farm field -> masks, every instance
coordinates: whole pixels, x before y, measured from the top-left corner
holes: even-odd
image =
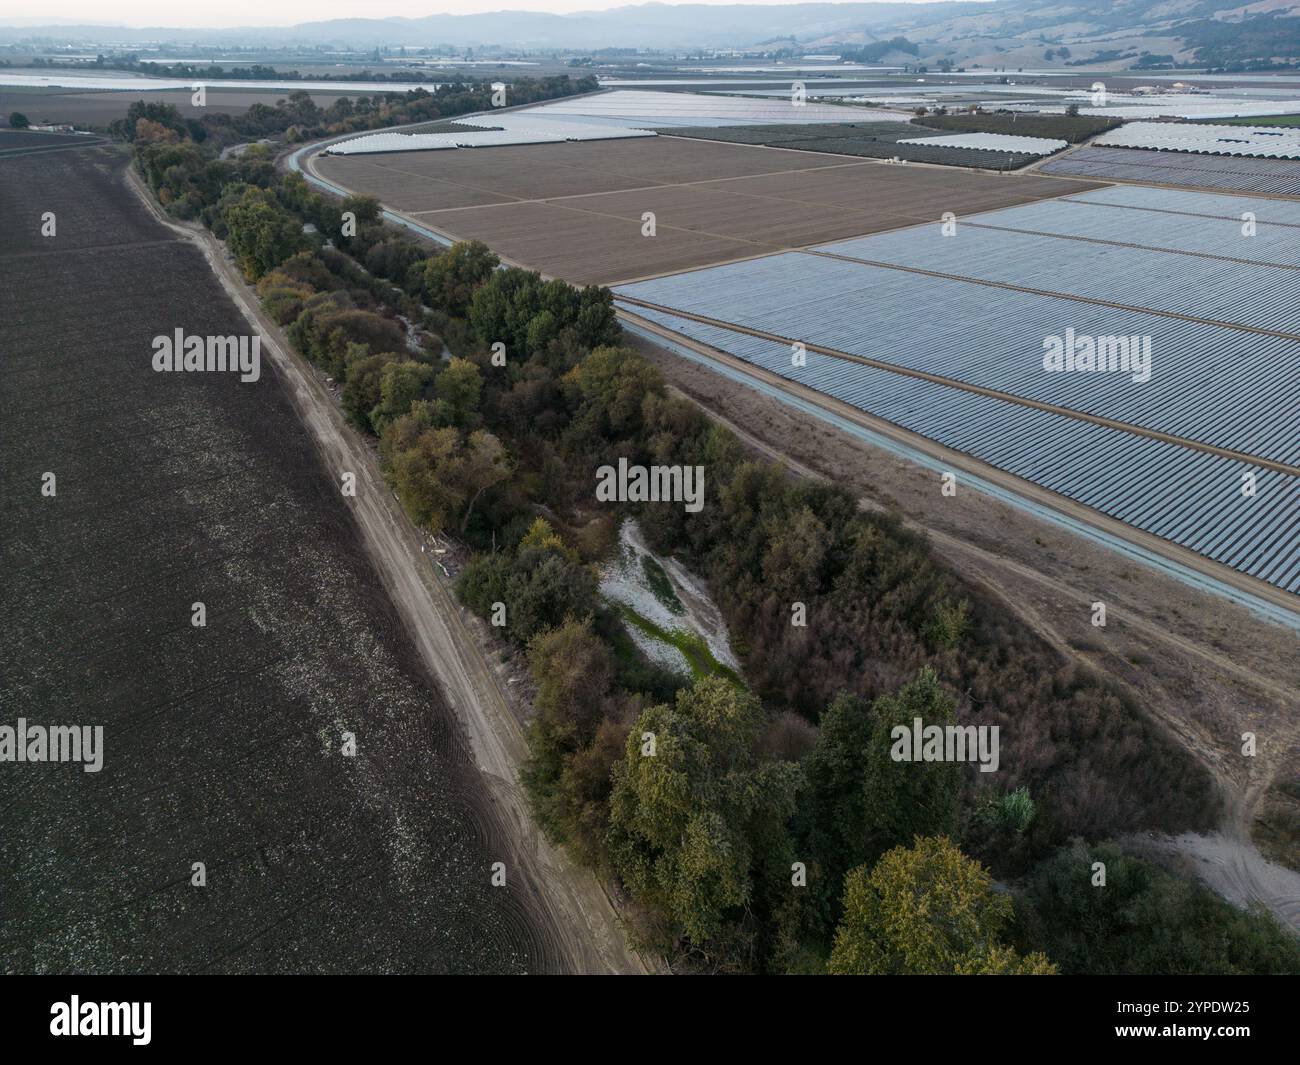
[[[220,373],[159,374],[151,369],[151,338],[180,327],[189,335],[245,335],[250,331],[197,248],[154,221],[122,184],[123,154],[94,148],[0,160],[0,211],[14,222],[0,253],[0,315],[7,343],[0,367],[0,468],[7,505],[0,523],[6,578],[0,588],[0,639],[5,647],[2,720],[104,726],[103,767],[97,774],[59,765],[10,766],[0,779],[6,829],[0,842],[0,952],[9,971],[135,972],[532,971],[557,967],[553,933],[538,923],[524,891],[489,887],[487,871],[504,846],[458,724],[429,678],[361,543],[358,527],[264,351],[257,383]],[[53,210],[58,235],[39,235],[40,215]],[[190,886],[195,861],[206,864],[207,887]],[[341,755],[345,730],[356,736],[357,756]],[[57,475],[55,496],[41,495],[44,472]],[[190,624],[196,601],[207,608],[204,627]]]
[[[192,105],[192,92],[184,90],[150,90],[144,85],[138,90],[118,90],[84,91],[63,89],[0,87],[0,116],[6,118],[13,111],[21,111],[34,123],[68,123],[101,127],[126,116],[129,106],[138,100],[175,106],[187,118],[198,118],[209,112],[241,114],[257,103],[269,106],[287,97],[292,89],[273,91],[232,87],[210,81],[206,86],[206,108],[197,108]],[[313,91],[309,94],[319,107],[325,108],[342,96],[352,97],[369,94],[355,92]]]
[[[1237,118],[1229,118],[1206,120],[1220,124],[1237,125],[1282,126],[1291,127],[1300,126],[1300,114]]]
[[[1128,122],[1120,128],[1105,132],[1094,140],[1094,146],[1192,153],[1203,155],[1295,160],[1300,158],[1300,132],[1280,127],[1259,125],[1243,126],[1204,122],[1140,122]]]
[[[1300,478],[1235,460],[929,382],[922,382],[813,350],[810,339],[804,368],[791,366],[789,336],[756,337],[734,330],[722,319],[708,323],[626,302],[625,308],[643,318],[975,458],[1077,502],[1289,592],[1300,590],[1300,546],[1293,527],[1300,501]],[[1262,505],[1248,508],[1239,493],[1242,472],[1256,475]],[[639,300],[646,290],[631,285],[629,294]]]
[[[950,132],[977,132],[1062,139],[1075,143],[1085,140],[1096,134],[1120,125],[1120,119],[1106,116],[1065,115],[1026,113],[953,113],[945,115],[929,114],[913,119],[914,125]]]
[[[81,147],[101,143],[101,139],[81,134],[73,134],[5,129],[0,131],[0,157],[21,155],[44,151],[58,150],[71,147]]]
[[[632,313],[965,453],[1285,590],[1300,592],[1300,450],[1294,434],[1300,320],[1287,311],[1295,268],[1227,262],[1190,247],[1156,250],[1102,242],[1119,224],[1130,241],[1193,245],[1204,238],[1227,254],[1233,238],[1217,217],[1224,198],[1182,194],[1169,207],[1204,219],[1199,236],[1169,239],[1170,215],[1145,205],[1146,192],[1119,188],[962,218],[953,237],[931,224],[619,287],[615,293]],[[1079,335],[1150,337],[1149,376],[1140,382],[1127,373],[1046,373],[1043,368],[1044,339],[1070,330]],[[1284,256],[1290,227],[1266,222],[1251,245],[1234,226],[1241,256]],[[1266,218],[1287,216],[1289,205],[1242,199]],[[791,366],[790,343],[808,344],[807,366]],[[1252,473],[1260,492],[1248,501],[1238,491],[1244,473]],[[923,330],[907,310],[932,308]]]
[[[1198,255],[1255,264],[1300,267],[1300,242],[1296,231],[1300,218],[1300,204],[1249,197],[1232,197],[1231,202],[1214,205],[1195,202],[1186,206],[1203,211],[1208,205],[1224,213],[1216,217],[1200,215],[1196,224],[1178,225],[1170,209],[1176,207],[1176,194],[1171,191],[1152,199],[1148,192],[1131,186],[1117,186],[1112,190],[1103,190],[982,214],[969,225]],[[1253,214],[1256,224],[1252,236],[1244,234],[1242,215],[1246,212]],[[1214,199],[1197,193],[1199,201]]]
[[[483,240],[508,259],[576,283],[609,283],[738,259],[938,218],[945,211],[966,213],[1083,191],[1097,186],[1030,177],[1002,177],[924,168],[908,169],[826,155],[663,137],[640,140],[522,146],[350,158],[317,156],[308,164],[324,179],[351,190],[379,197],[386,205],[453,238]],[[655,214],[656,236],[642,237],[643,213]]]
[[[1021,286],[1115,305],[1197,318],[1297,337],[1300,333],[1300,306],[1289,296],[1297,280],[1294,266],[1251,263],[1254,247],[1236,225],[1237,241],[1223,244],[1217,258],[1203,253],[1107,243],[1086,237],[1028,230],[985,228],[1005,224],[1005,214],[966,216],[973,224],[958,227],[954,237],[945,237],[937,224],[821,245],[816,250],[861,262],[886,264],[903,269],[930,270],[998,285]],[[1153,214],[1145,229],[1136,211],[1130,222],[1130,240],[1136,245],[1159,242],[1169,225],[1169,215]],[[1070,205],[1049,213],[1049,219],[1023,223],[1052,228],[1069,228],[1080,208]],[[1272,255],[1285,256],[1285,233],[1272,246]],[[1220,227],[1206,222],[1206,235]]]
[[[907,116],[897,111],[861,106],[842,106],[808,101],[798,108],[791,108],[787,81],[783,94],[786,98],[766,99],[759,97],[683,91],[669,93],[620,87],[577,97],[546,102],[528,109],[530,116],[635,126],[647,129],[667,129],[680,126],[723,126],[766,123],[801,124],[849,121],[891,121],[906,126]]]
[[[1042,173],[1063,176],[1180,186],[1190,188],[1273,196],[1300,197],[1300,161],[1279,159],[1241,158],[1138,149],[1087,146],[1046,162],[1039,168]]]
[[[1020,169],[1039,156],[996,152],[974,152],[944,147],[897,143],[902,138],[924,136],[935,131],[903,123],[846,123],[811,126],[758,126],[673,128],[671,135],[703,139],[879,159],[899,158],[911,162],[960,167],[1000,170]]]

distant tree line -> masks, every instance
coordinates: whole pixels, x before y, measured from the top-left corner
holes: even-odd
[[[243,140],[280,136],[293,143],[389,126],[424,122],[492,109],[492,90],[490,81],[465,81],[442,84],[433,92],[422,89],[338,98],[325,109],[317,105],[309,93],[299,88],[274,105],[255,103],[240,115],[209,111],[200,118],[186,118],[172,105],[142,100],[132,102],[125,117],[109,123],[108,133],[131,142],[163,139],[225,146]],[[593,91],[599,86],[592,75],[576,79],[563,75],[538,79],[522,78],[510,81],[507,98],[509,105],[531,103]]]
[[[51,59],[35,59],[32,65],[74,70],[83,69],[114,70],[143,73],[153,76],[197,80],[257,80],[341,82],[366,81],[373,82],[416,83],[443,80],[428,71],[363,69],[341,73],[304,73],[296,69],[281,71],[271,65],[255,64],[226,68],[216,63],[202,63],[142,61],[133,53],[117,55],[99,55],[92,61],[59,62]]]
[[[1067,105],[1067,113],[1059,115],[977,110],[947,113],[945,108],[931,113],[920,107],[911,123],[929,128],[957,132],[981,132],[1065,140],[1071,143],[1077,143],[1122,124],[1122,119],[1104,116],[1079,116],[1077,105]],[[1075,108],[1072,114],[1068,107]]]
[[[838,45],[836,49],[842,61],[856,63],[878,63],[887,55],[899,52],[914,56],[919,56],[919,45],[902,36],[897,36],[889,40],[873,42],[859,46]]]

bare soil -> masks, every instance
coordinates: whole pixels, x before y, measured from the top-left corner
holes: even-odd
[[[23,112],[34,123],[68,123],[101,127],[125,117],[131,104],[139,100],[175,106],[185,118],[200,118],[206,113],[242,114],[257,102],[270,106],[287,97],[292,90],[239,89],[211,81],[207,83],[205,108],[193,107],[191,90],[149,90],[147,81],[138,91],[128,90],[81,91],[53,88],[26,88],[0,87],[0,115],[6,116],[14,111]],[[311,96],[318,106],[325,108],[342,96],[354,97],[371,93],[312,91]],[[403,91],[399,85],[393,91]]]
[[[945,211],[971,213],[1079,191],[1096,186],[1038,177],[1002,176],[929,167],[900,168],[846,156],[666,137],[644,139],[313,158],[309,164],[324,179],[379,198],[385,205],[452,239],[481,239],[508,260],[577,283],[614,283],[765,254],[936,219]],[[655,235],[643,235],[644,213],[654,213]]]
[[[484,761],[433,676],[363,532],[362,505],[380,505],[388,490],[358,462],[328,461],[297,416],[303,386],[265,346],[258,383],[219,373],[160,374],[151,370],[152,338],[178,327],[193,335],[247,335],[250,329],[194,244],[153,219],[121,181],[124,155],[98,148],[0,160],[0,214],[20,221],[56,209],[58,236],[43,239],[17,220],[0,254],[0,314],[6,342],[0,369],[0,477],[7,502],[0,519],[5,579],[0,582],[0,722],[104,726],[104,765],[98,774],[67,764],[0,764],[0,953],[6,970],[34,972],[503,972],[599,970],[582,952],[585,923],[556,916],[539,896],[552,889],[520,846],[527,830],[476,767]],[[357,501],[341,495],[338,474],[355,468],[364,486]],[[206,863],[207,887],[190,886],[193,862]],[[506,887],[489,884],[494,861],[506,862]],[[45,470],[58,476],[54,498],[39,492]],[[206,604],[206,625],[191,625],[193,603]],[[342,753],[345,731],[356,736],[356,757]]]

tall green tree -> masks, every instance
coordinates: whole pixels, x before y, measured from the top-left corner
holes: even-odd
[[[888,848],[908,843],[914,836],[951,834],[955,829],[961,767],[947,762],[895,762],[891,756],[891,730],[899,724],[911,729],[914,717],[927,724],[945,725],[953,721],[953,704],[932,670],[926,668],[911,682],[869,704],[854,695],[843,693],[823,712],[816,744],[804,761],[808,792],[797,823],[819,873],[810,886],[821,901],[824,919],[832,923],[838,911],[839,889],[846,871],[855,866],[873,864]]]
[[[1021,957],[999,939],[1014,913],[1010,897],[995,891],[989,873],[944,837],[918,838],[912,847],[898,847],[886,853],[869,874],[865,865],[855,869],[846,877],[842,919],[837,932],[827,971],[836,975],[1055,975],[1056,969],[1042,953]]]
[[[378,433],[382,433],[393,420],[409,413],[414,403],[422,398],[434,379],[435,370],[430,365],[407,359],[387,362],[381,369],[379,384],[380,400],[369,414],[369,420]]]
[[[864,792],[868,853],[878,854],[891,847],[908,844],[916,835],[954,834],[956,826],[961,768],[957,763],[942,761],[896,761],[892,754],[894,729],[901,727],[911,731],[915,719],[920,719],[925,727],[953,725],[955,718],[953,700],[944,690],[934,670],[925,666],[915,680],[892,693],[879,697],[872,706],[872,729],[866,752]]]
[[[295,253],[303,246],[302,224],[266,193],[259,189],[247,188],[239,200],[228,207],[225,212],[228,245],[245,275],[255,281]]]
[[[425,282],[431,304],[450,316],[464,318],[468,312],[470,301],[476,289],[490,277],[501,261],[486,245],[479,241],[459,242],[430,260],[425,273]]]
[[[482,374],[477,364],[467,359],[453,357],[450,362],[438,375],[434,383],[434,407],[435,417],[441,424],[448,424],[467,430],[479,422],[479,408],[482,389]]]

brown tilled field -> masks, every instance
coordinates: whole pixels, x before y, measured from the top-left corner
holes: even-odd
[[[960,215],[1097,187],[1032,176],[1007,176],[911,166],[902,167],[832,155],[661,137],[645,139],[315,158],[312,165],[323,178],[357,192],[375,195],[390,207],[451,238],[482,240],[507,259],[574,282],[610,284],[893,228],[937,218],[946,210]],[[655,215],[655,236],[642,236],[644,212]]]

